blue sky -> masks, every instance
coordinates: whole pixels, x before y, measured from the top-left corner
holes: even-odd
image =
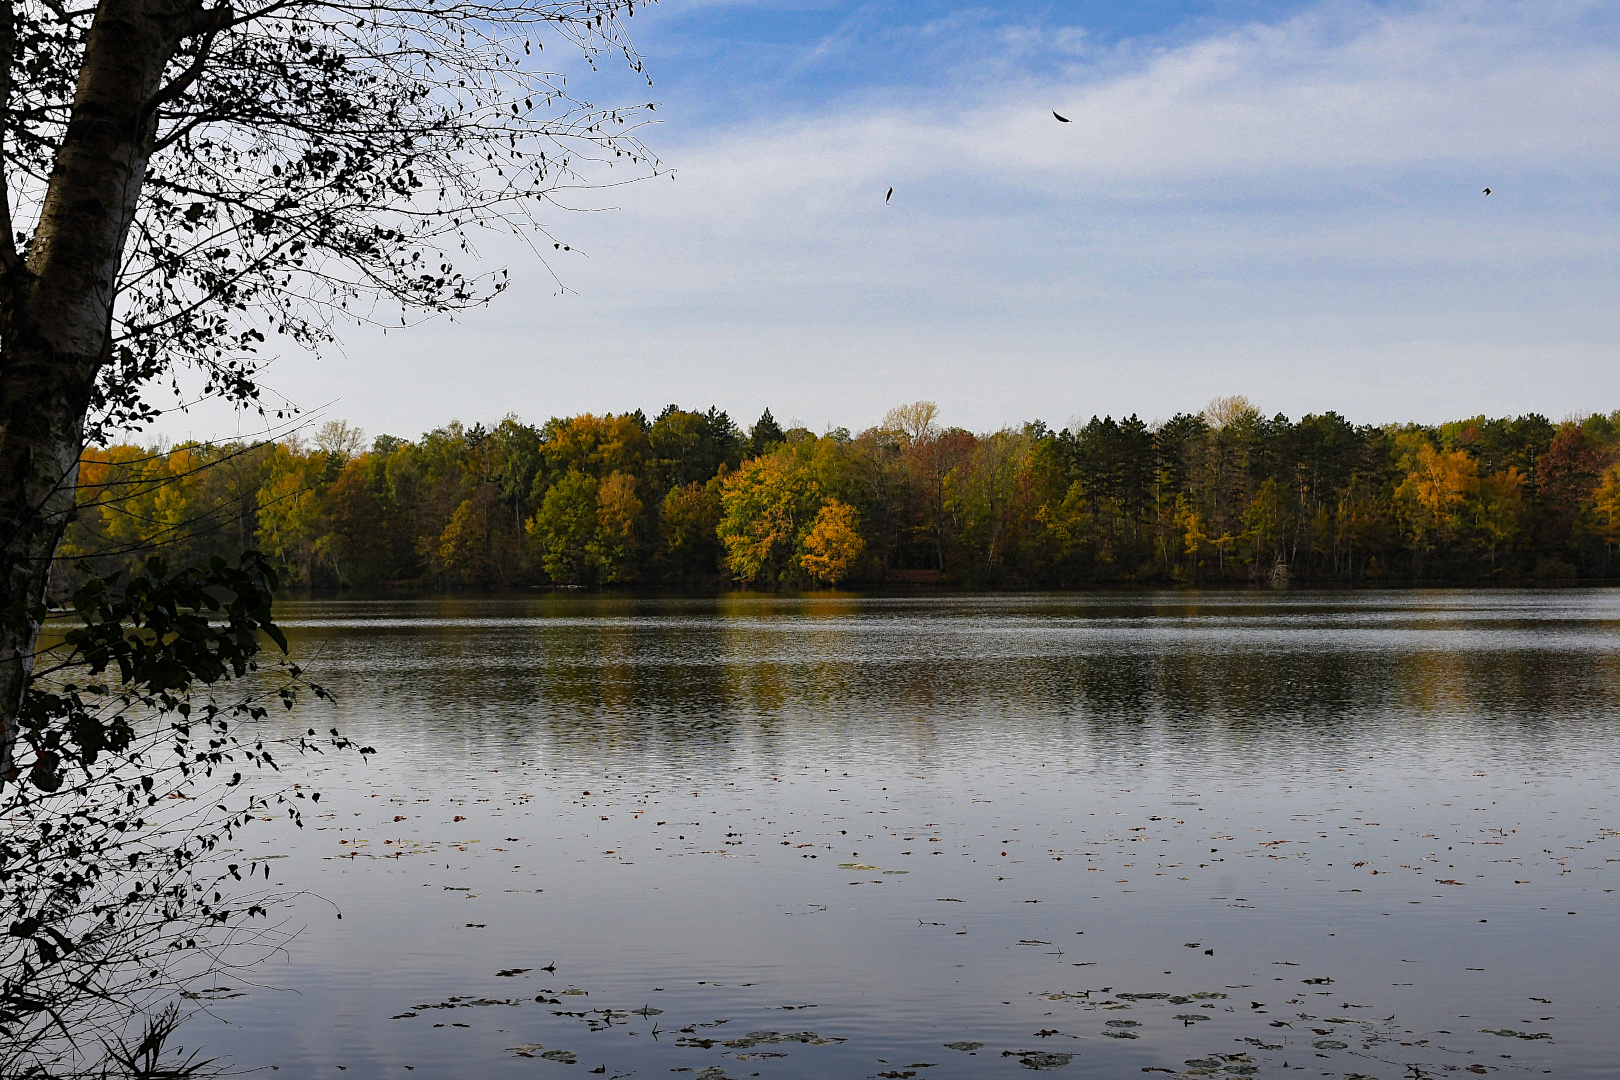
[[[718,404],[748,423],[765,407],[814,428],[871,425],[894,403],[933,398],[947,421],[982,430],[1039,417],[1057,426],[1101,412],[1161,419],[1232,392],[1292,416],[1334,409],[1364,423],[1539,411],[1555,417],[1620,407],[1620,187],[1620,16],[1614,3],[1446,1],[1392,3],[1168,2],[1007,4],[666,0],[631,21],[663,107],[649,141],[677,176],[601,192],[587,202],[606,214],[557,214],[551,224],[579,249],[554,265],[567,293],[515,246],[485,251],[519,281],[493,308],[384,338],[356,330],[327,358],[282,357],[268,381],[292,400],[378,431],[411,436],[445,421]],[[173,436],[230,434],[237,421],[204,409],[163,426]],[[596,100],[634,100],[648,91],[609,72],[578,85]]]
[[[1035,78],[1076,74],[1087,53],[1128,43],[1136,50],[1167,47],[1234,24],[1278,20],[1309,6],[1303,3],[1244,0],[1180,3],[1158,1],[998,5],[954,3],[947,0],[755,3],[750,0],[677,0],[643,11],[637,33],[674,106],[686,115],[717,119],[711,110],[732,110],[733,117],[783,109],[808,110],[881,99],[911,101],[940,87],[1012,77]]]

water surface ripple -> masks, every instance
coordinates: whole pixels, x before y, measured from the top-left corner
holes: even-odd
[[[1620,846],[1620,594],[1598,591],[856,598],[543,598],[298,602],[282,609],[298,655],[338,698],[299,717],[375,743],[375,760],[297,762],[324,797],[301,831],[270,821],[243,835],[243,854],[271,862],[278,884],[310,890],[291,912],[307,928],[290,948],[249,973],[261,985],[217,1002],[187,1032],[210,1053],[285,1076],[406,1077],[604,1076],[979,1078],[1049,1070],[1068,1077],[1299,1075],[1390,1080],[1448,1075],[1614,1076]]]

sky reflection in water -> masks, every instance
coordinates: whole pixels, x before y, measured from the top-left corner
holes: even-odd
[[[514,600],[312,601],[283,608],[297,651],[339,698],[302,716],[378,745],[374,762],[308,765],[325,798],[300,833],[276,821],[244,834],[244,855],[274,855],[275,882],[318,892],[294,908],[307,929],[290,950],[251,973],[267,986],[219,1002],[187,1032],[209,1052],[291,1076],[522,1076],[867,1077],[1283,1075],[1354,1077],[1613,1075],[1620,812],[1614,784],[1620,748],[1620,594],[1568,592],[657,600],[574,597]]]

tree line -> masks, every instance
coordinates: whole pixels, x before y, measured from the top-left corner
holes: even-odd
[[[287,582],[308,587],[475,589],[595,586],[801,588],[937,583],[976,587],[1047,587],[1244,582],[1358,585],[1385,582],[1601,578],[1613,575],[1620,534],[1620,412],[1555,423],[1538,415],[1420,425],[1354,425],[1336,414],[1268,417],[1243,398],[1223,398],[1159,424],[1107,417],[1055,431],[1040,421],[981,434],[942,425],[931,401],[902,406],[867,431],[783,429],[768,411],[746,430],[717,408],[554,418],[537,427],[510,416],[492,426],[451,423],[413,441],[328,422],[310,440],[145,447],[122,445],[86,452],[80,471],[79,510],[59,553],[58,579],[109,572],[159,546],[176,566],[251,549],[265,552]]]

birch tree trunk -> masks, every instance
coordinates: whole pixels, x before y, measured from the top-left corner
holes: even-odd
[[[88,32],[70,118],[52,168],[38,225],[25,255],[16,251],[10,207],[0,208],[0,478],[0,787],[17,777],[18,712],[37,641],[54,550],[73,511],[79,457],[98,372],[109,358],[115,285],[148,166],[164,73],[185,37],[219,26],[230,12],[180,0],[102,0]],[[9,40],[16,16],[8,2],[2,11]],[[2,75],[9,92],[13,72]]]

